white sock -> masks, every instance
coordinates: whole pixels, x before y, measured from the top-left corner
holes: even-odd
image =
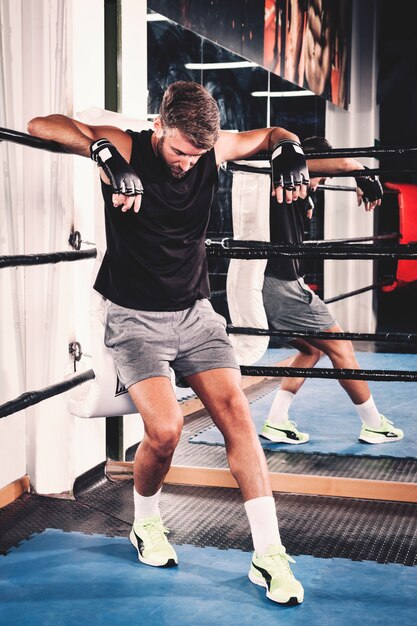
[[[135,488],[133,489],[134,495],[134,519],[137,520],[148,517],[160,515],[159,505],[159,501],[161,489],[155,494],[151,496],[147,497],[140,495]]]
[[[282,423],[288,419],[288,411],[291,404],[295,396],[296,395],[291,392],[279,389],[276,394],[270,409],[268,417],[268,421],[276,425]]]
[[[355,405],[359,415],[361,419],[365,425],[371,428],[379,428],[381,425],[381,419],[380,414],[371,395],[369,399],[365,402],[359,405]]]
[[[249,500],[244,503],[250,526],[254,548],[258,554],[265,554],[268,550],[269,545],[281,544],[274,498],[270,495]]]

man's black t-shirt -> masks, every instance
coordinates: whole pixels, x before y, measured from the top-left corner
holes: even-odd
[[[272,196],[270,204],[270,241],[275,244],[293,243],[300,244],[304,241],[304,233],[306,226],[306,216],[307,212],[310,207],[307,199],[300,199],[289,204],[286,203],[278,204],[275,197]],[[276,257],[268,260],[265,274],[284,280],[294,280],[303,275],[302,265],[300,259],[284,257]]]
[[[130,163],[141,179],[144,189],[140,210],[137,214],[131,209],[125,213],[112,205],[112,189],[102,182],[102,189],[105,202],[105,216],[107,249],[94,286],[97,291],[116,304],[128,308],[152,311],[176,311],[190,307],[196,300],[209,297],[210,293],[205,248],[205,238],[213,196],[218,184],[218,173],[213,149],[204,154],[182,179],[177,180],[172,177],[161,159],[157,157],[152,147],[151,138],[153,130],[139,132],[127,131],[132,137],[132,154]]]

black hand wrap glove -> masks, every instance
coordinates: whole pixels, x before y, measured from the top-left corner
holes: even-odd
[[[109,179],[114,193],[122,194],[127,196],[143,194],[143,187],[140,179],[138,176],[110,141],[104,138],[92,143],[90,147],[91,158],[101,167]]]
[[[284,140],[276,143],[273,148],[271,157],[272,179],[274,187],[284,187],[284,189],[293,190],[296,185],[308,184],[309,180],[309,175],[304,153],[299,143],[288,140]]]
[[[357,186],[363,193],[362,199],[364,203],[377,201],[383,197],[383,188],[379,179],[378,176],[372,175],[367,175],[369,176],[357,177],[355,178]]]

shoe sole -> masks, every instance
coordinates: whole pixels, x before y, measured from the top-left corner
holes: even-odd
[[[402,436],[393,438],[387,438],[385,437],[379,440],[375,440],[375,438],[371,439],[370,437],[369,439],[363,436],[358,438],[358,440],[366,443],[373,444],[375,444],[394,443],[403,439],[403,434]]]
[[[168,568],[175,567],[179,564],[175,559],[171,558],[164,564],[156,564],[149,561],[144,558],[140,552],[135,534],[133,530],[130,533],[129,538],[133,546],[136,548],[138,556],[139,561],[147,565],[155,567],[164,568]]]
[[[274,602],[281,604],[289,605],[293,605],[302,604],[304,597],[304,592],[300,593],[299,596],[290,596],[288,600],[280,601],[273,597],[270,593],[267,584],[263,578],[259,578],[254,575],[249,570],[248,576],[251,582],[256,585],[260,586],[266,589],[266,594],[267,598]]]
[[[293,445],[298,445],[306,443],[309,441],[309,436],[308,438],[301,441],[297,441],[285,438],[286,439],[280,439],[273,436],[266,435],[264,434],[260,434],[259,436],[264,439],[268,440],[275,443],[287,443]]]

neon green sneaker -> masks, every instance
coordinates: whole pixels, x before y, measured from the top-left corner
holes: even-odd
[[[309,434],[298,431],[296,427],[296,423],[289,420],[284,421],[277,426],[266,420],[263,426],[260,436],[273,442],[287,443],[292,444],[301,444],[309,441]]]
[[[287,555],[285,549],[282,545],[278,544],[269,546],[268,553],[259,556],[255,551],[253,556],[250,570],[248,575],[250,580],[255,584],[266,588],[266,596],[271,600],[278,603],[294,605],[302,603],[304,598],[304,590],[300,582],[296,580],[290,568],[289,563],[295,563],[294,559]]]
[[[129,537],[131,542],[137,550],[139,560],[148,565],[159,567],[175,567],[178,563],[178,559],[175,551],[166,538],[166,534],[170,531],[163,526],[162,520],[160,516],[151,516],[153,517],[142,518],[139,520],[135,520]]]
[[[404,434],[402,430],[394,427],[392,422],[382,415],[381,416],[381,425],[379,429],[372,429],[364,423],[359,436],[359,440],[368,443],[372,444],[389,443],[401,440],[403,438]]]

